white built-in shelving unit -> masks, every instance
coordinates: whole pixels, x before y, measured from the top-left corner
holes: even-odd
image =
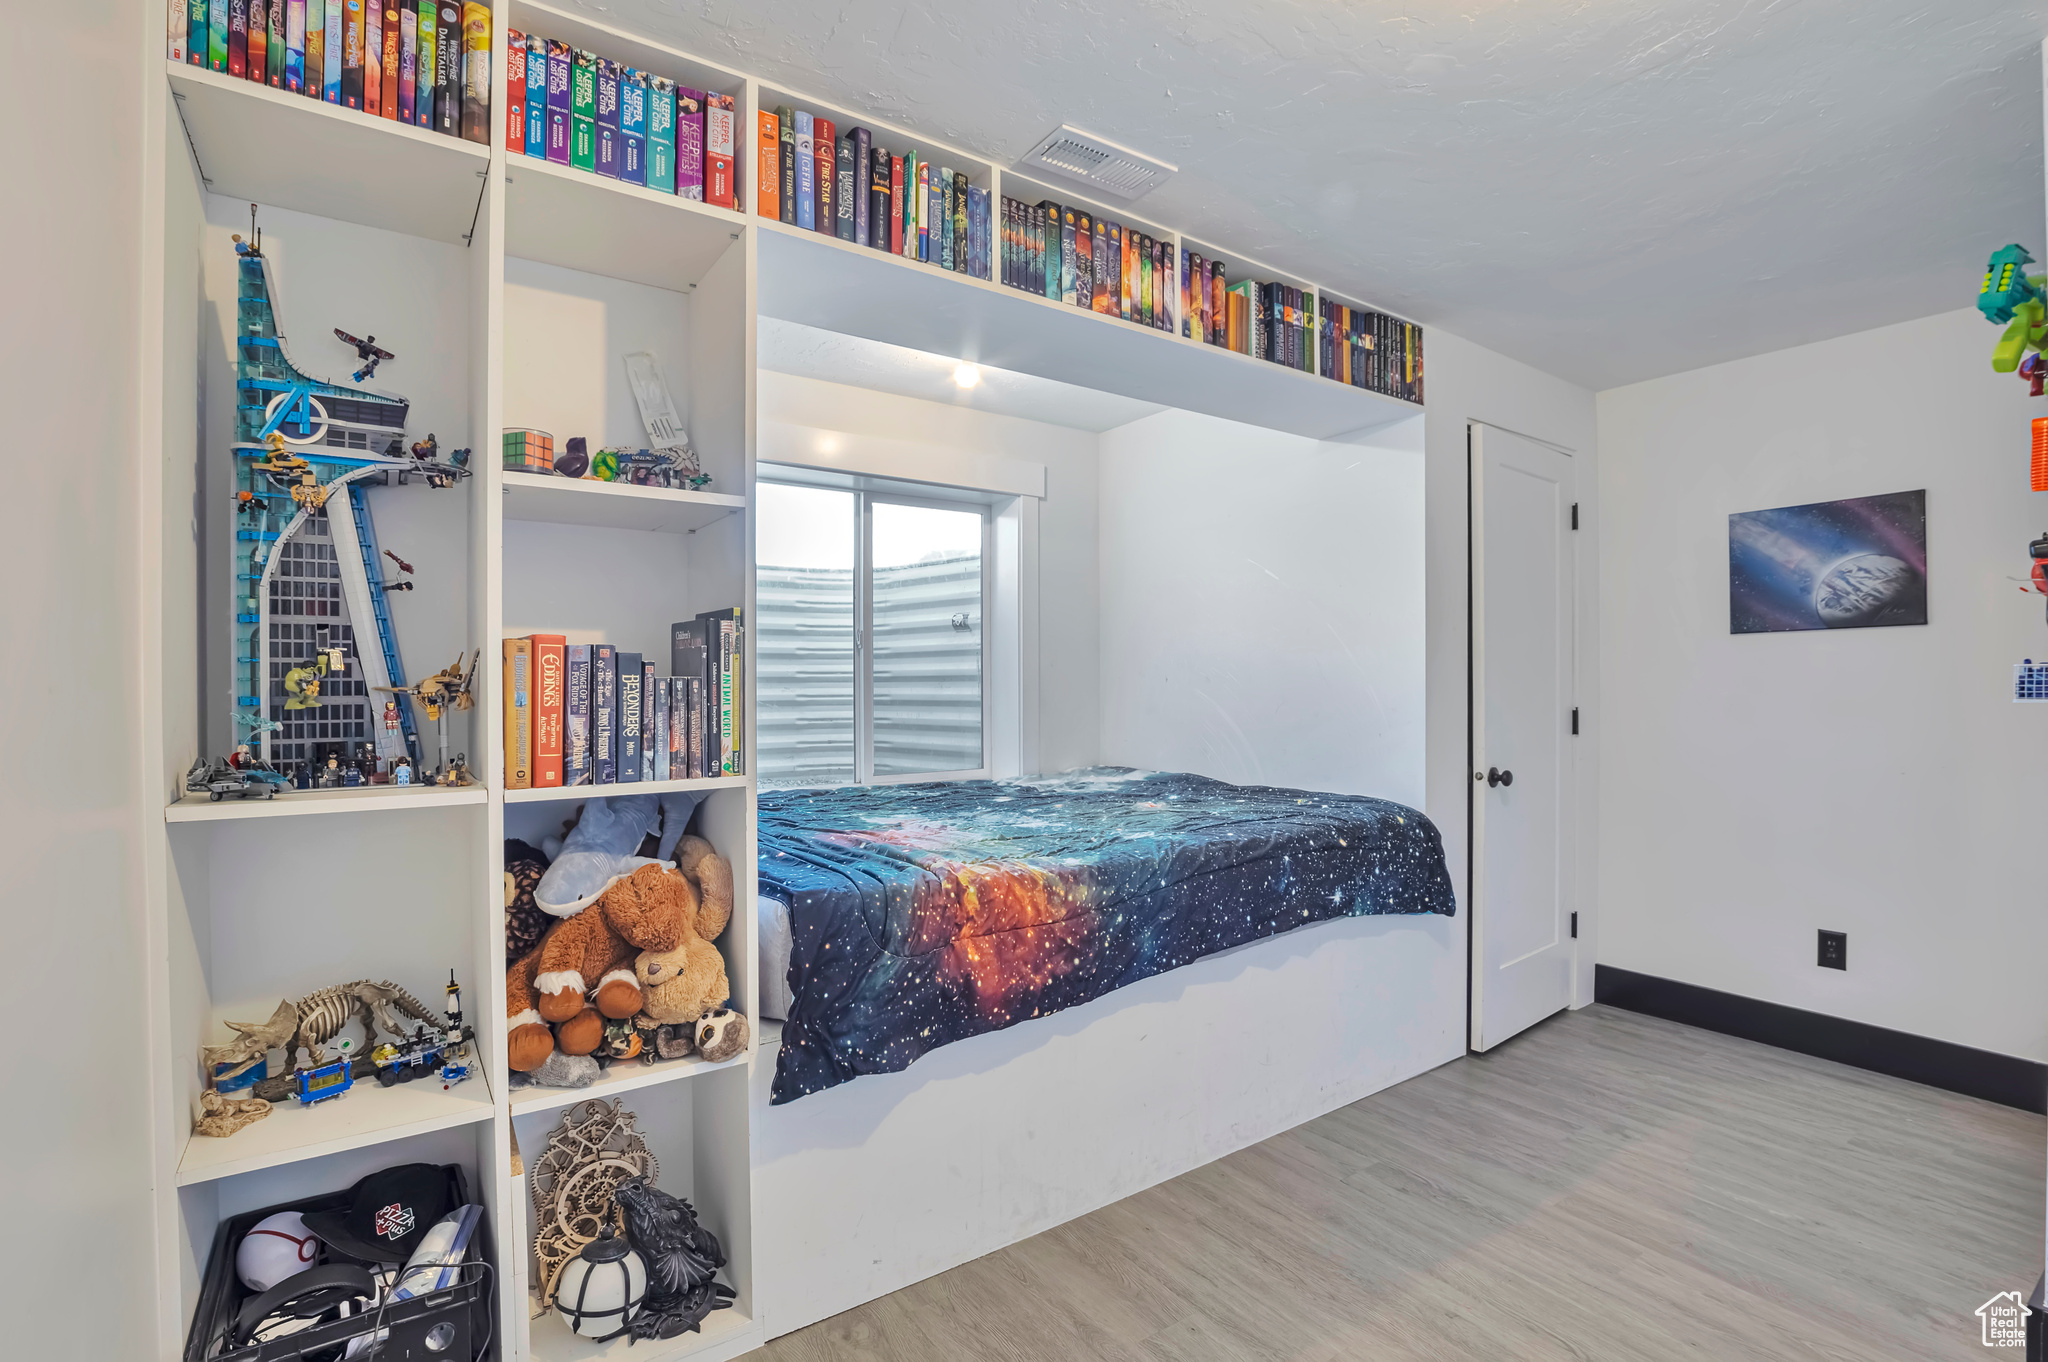
[[[500,121],[486,147],[166,62],[169,134],[163,149],[164,266],[165,456],[147,484],[164,517],[164,600],[153,603],[165,814],[151,903],[158,1171],[160,1357],[180,1355],[214,1227],[240,1210],[343,1187],[372,1169],[410,1159],[462,1163],[487,1210],[500,1266],[495,1355],[569,1362],[601,1356],[724,1359],[756,1348],[770,1332],[756,1307],[750,1072],[772,1059],[779,1026],[757,1027],[751,1050],[728,1062],[621,1066],[588,1091],[509,1090],[503,1052],[502,842],[552,833],[591,789],[502,790],[499,639],[538,630],[608,640],[665,661],[669,622],[737,603],[751,615],[757,318],[777,318],[1319,438],[1386,425],[1417,410],[1391,398],[762,219],[752,213],[754,112],[786,103],[874,129],[878,142],[943,158],[991,195],[1082,202],[1069,188],[1032,182],[991,162],[569,12],[519,0],[496,10],[494,107],[502,111],[506,30],[540,32],[692,86],[735,96],[740,213],[505,154]],[[399,391],[435,367],[459,396],[461,429],[439,429],[442,446],[475,448],[473,478],[421,512],[442,566],[418,591],[442,593],[446,628],[414,648],[415,672],[461,649],[482,649],[476,704],[461,735],[479,786],[311,791],[239,803],[184,796],[182,771],[209,744],[210,698],[188,710],[171,697],[195,695],[179,602],[210,604],[205,544],[181,545],[182,500],[208,490],[196,467],[224,458],[229,433],[216,421],[199,436],[173,394],[230,361],[188,313],[234,308],[205,257],[227,250],[211,195],[264,205],[285,281],[284,322],[308,340],[331,321],[292,313],[290,295],[307,271],[359,277],[393,247],[454,252],[430,287],[444,345],[414,346],[378,380]],[[514,1151],[535,1159],[564,1106],[586,1097],[626,1097],[661,1164],[661,1186],[688,1196],[727,1249],[737,1300],[696,1334],[662,1344],[594,1345],[527,1311],[527,1190]],[[227,1140],[192,1136],[201,1044],[226,1040],[222,1020],[266,1017],[277,998],[360,977],[396,979],[434,1006],[453,966],[480,1035],[481,1077],[461,1087],[359,1085],[343,1099],[305,1110],[287,1106]],[[712,487],[692,494],[501,471],[499,431],[528,423],[534,376],[576,359],[549,330],[511,324],[509,291],[540,270],[558,291],[629,295],[678,339],[663,358]],[[699,829],[734,863],[738,903],[721,943],[738,1009],[755,1012],[755,779],[745,776],[625,788],[700,794]],[[321,258],[295,242],[293,224],[316,220],[358,258]],[[1232,263],[1233,276],[1312,283],[1198,246]],[[1137,213],[1111,211],[1174,246],[1183,238]]]

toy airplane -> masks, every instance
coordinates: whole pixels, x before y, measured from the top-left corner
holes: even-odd
[[[273,431],[266,441],[268,452],[263,460],[255,462],[252,467],[267,474],[272,484],[287,490],[293,502],[317,511],[324,506],[328,490],[319,483],[309,462],[288,450],[281,434]]]
[[[429,721],[439,721],[443,707],[451,707],[459,712],[469,710],[474,704],[472,689],[476,664],[481,651],[470,658],[466,674],[461,653],[452,665],[413,685],[402,687],[374,687],[378,691],[408,694],[424,706]]]
[[[352,381],[359,383],[374,374],[380,362],[396,358],[392,353],[376,346],[374,334],[364,339],[356,337],[336,327],[333,332],[340,341],[355,348],[358,359],[364,363],[352,376]]]

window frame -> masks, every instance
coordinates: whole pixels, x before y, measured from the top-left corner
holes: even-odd
[[[967,489],[942,489],[872,477],[821,476],[809,469],[786,466],[759,470],[755,483],[845,492],[853,498],[854,536],[853,646],[854,650],[854,742],[852,787],[991,778],[996,771],[997,685],[994,676],[996,622],[1003,613],[996,596],[1001,575],[994,560],[998,543],[997,526],[1009,498],[994,499]],[[873,547],[873,507],[879,504],[977,514],[980,521],[980,761],[976,767],[882,775],[874,770]],[[785,784],[778,780],[776,788],[846,788],[838,784]]]

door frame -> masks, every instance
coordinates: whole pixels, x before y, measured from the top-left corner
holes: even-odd
[[[1489,422],[1466,420],[1467,551],[1467,743],[1464,781],[1467,819],[1466,1046],[1468,1053],[1484,1053],[1478,1046],[1484,980],[1477,956],[1484,911],[1484,802],[1480,797],[1479,753],[1484,741],[1484,586],[1485,546],[1483,533],[1484,481],[1478,460],[1480,441],[1475,435],[1482,427],[1542,446],[1573,460],[1575,508],[1585,500],[1576,483],[1585,466],[1569,446]],[[1589,913],[1582,884],[1580,793],[1584,777],[1574,748],[1560,816],[1564,832],[1559,857],[1566,868],[1573,912]],[[1581,545],[1575,532],[1570,541],[1570,704],[1579,709],[1582,680]],[[1579,1007],[1585,959],[1581,947],[1590,940],[1590,921],[1582,921],[1571,943],[1572,995],[1566,1007]],[[1581,515],[1573,530],[1583,530],[1586,519]],[[1585,730],[1583,716],[1574,737]]]

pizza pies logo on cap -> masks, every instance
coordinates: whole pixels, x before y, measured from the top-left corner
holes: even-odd
[[[401,1239],[414,1229],[415,1219],[413,1210],[397,1202],[377,1210],[374,1220],[374,1232],[380,1237],[395,1240]]]

